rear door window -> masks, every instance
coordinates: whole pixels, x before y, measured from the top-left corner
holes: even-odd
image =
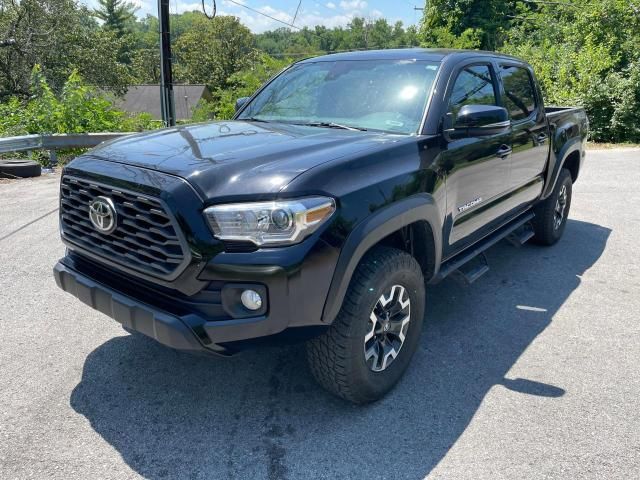
[[[526,119],[536,110],[536,101],[534,92],[533,83],[530,73],[526,68],[514,66],[504,65],[501,68],[501,76],[504,88],[504,106],[508,110],[513,121],[518,121]]]

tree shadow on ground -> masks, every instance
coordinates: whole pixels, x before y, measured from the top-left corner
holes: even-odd
[[[532,341],[550,324],[554,315],[580,283],[580,276],[598,260],[605,248],[610,230],[593,224],[569,220],[563,241],[549,249],[529,245],[518,249],[503,242],[488,251],[492,271],[471,286],[462,286],[451,278],[427,290],[428,307],[422,341],[407,374],[392,393],[376,404],[358,408],[328,395],[313,382],[304,359],[304,347],[262,348],[228,360],[193,357],[173,352],[141,336],[121,336],[104,343],[87,357],[81,381],[71,395],[71,406],[90,421],[93,428],[120,453],[130,467],[145,478],[270,478],[393,478],[422,479],[439,463],[465,430],[488,391],[497,385],[525,394],[549,397],[549,402],[565,393],[561,386],[549,385],[530,379],[504,377]]]

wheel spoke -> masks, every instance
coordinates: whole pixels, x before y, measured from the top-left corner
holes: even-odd
[[[381,369],[382,370],[386,369],[389,363],[390,364],[392,360],[396,358],[398,352],[393,346],[389,345],[389,346],[383,349],[383,355]]]
[[[373,338],[375,334],[375,330],[378,323],[378,319],[374,312],[371,312],[370,318],[371,324],[371,328],[367,333],[364,340],[366,345],[366,343],[370,341],[369,340]]]
[[[406,330],[407,330],[410,319],[410,315],[407,315],[400,323],[400,331],[398,335],[398,339],[399,338],[401,343],[403,343],[405,339]]]
[[[374,371],[378,370],[379,351],[380,347],[380,343],[376,340],[365,352],[365,361],[369,362],[368,361],[373,358],[372,367],[371,367]]]

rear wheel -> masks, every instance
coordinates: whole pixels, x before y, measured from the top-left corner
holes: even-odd
[[[549,197],[537,205],[534,212],[535,216],[533,220],[534,232],[533,242],[543,245],[553,245],[561,238],[564,231],[571,204],[572,192],[572,177],[568,169],[562,169],[553,192]]]
[[[401,250],[384,247],[376,247],[366,255],[357,268],[345,297],[341,310],[330,329],[321,336],[307,343],[307,355],[312,374],[323,387],[336,395],[355,403],[366,403],[379,399],[391,389],[404,373],[418,345],[423,322],[425,298],[423,278],[420,267],[414,258]]]

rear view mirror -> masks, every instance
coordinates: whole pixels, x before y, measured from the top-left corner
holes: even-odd
[[[247,103],[250,98],[251,97],[241,97],[237,99],[235,105],[235,111],[237,112]]]
[[[445,119],[445,132],[448,136],[458,138],[467,137],[484,136],[498,134],[510,128],[510,121],[508,112],[505,108],[493,105],[465,105],[458,111],[457,116],[450,112]]]

